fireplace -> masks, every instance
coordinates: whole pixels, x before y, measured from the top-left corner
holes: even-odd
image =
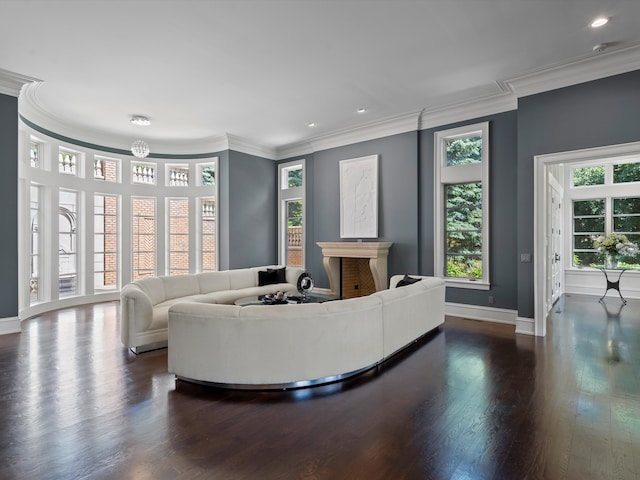
[[[345,298],[366,295],[387,288],[387,265],[388,251],[393,242],[318,242],[323,254],[323,264],[328,274],[331,292]]]

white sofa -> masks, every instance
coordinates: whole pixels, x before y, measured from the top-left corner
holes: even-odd
[[[259,305],[239,306],[190,303],[179,303],[169,308],[168,369],[180,379],[193,382],[236,388],[267,389],[293,388],[335,381],[364,371],[380,363],[444,322],[445,287],[443,280],[430,277],[422,277],[417,283],[399,288],[394,288],[402,276],[393,276],[390,282],[390,289],[359,298],[318,303],[263,306]]]
[[[286,267],[285,274],[286,282],[259,286],[259,272],[269,269],[279,269],[283,266],[267,266],[176,276],[166,276],[146,278],[127,284],[121,291],[120,300],[121,339],[124,345],[139,353],[158,348],[166,347],[168,330],[168,311],[171,306],[183,302],[231,304],[239,298],[270,293],[277,291],[295,292],[298,278],[306,270],[296,267]]]

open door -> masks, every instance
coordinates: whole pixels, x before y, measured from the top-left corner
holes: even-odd
[[[562,188],[552,176],[549,176],[547,205],[548,209],[547,219],[548,223],[547,256],[546,255],[547,267],[547,312],[564,292],[564,259],[562,258],[563,246],[563,197]]]

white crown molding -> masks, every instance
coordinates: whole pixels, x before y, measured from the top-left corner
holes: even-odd
[[[311,138],[305,141],[285,145],[277,148],[277,159],[284,159],[319,151],[367,141],[417,130],[421,111],[416,111],[379,120],[356,126],[334,131]]]
[[[517,97],[501,82],[497,82],[503,92],[498,94],[454,105],[452,105],[431,110],[424,110],[421,115],[419,129],[423,130],[431,128],[440,127],[450,124],[467,120],[473,119],[517,109]]]
[[[395,116],[372,122],[332,132],[311,138],[307,141],[311,144],[314,151],[318,151],[376,139],[417,130],[420,111]]]
[[[228,141],[227,143],[228,149],[247,154],[261,157],[273,160],[277,159],[276,148],[258,144],[247,139],[227,133],[226,136]]]
[[[522,97],[586,82],[591,81],[640,69],[640,43],[627,47],[602,53],[595,53],[587,55],[572,62],[555,65],[504,80],[504,82],[518,97]]]
[[[283,160],[306,155],[310,154],[314,152],[313,147],[311,144],[305,141],[286,145],[281,147],[276,147],[277,160]]]
[[[23,86],[33,82],[39,82],[38,79],[6,70],[0,68],[0,94],[3,94],[18,97]]]

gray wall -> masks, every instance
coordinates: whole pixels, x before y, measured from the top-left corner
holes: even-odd
[[[517,143],[518,147],[517,200],[518,215],[517,230],[518,253],[533,253],[534,240],[533,169],[533,157],[537,155],[609,145],[640,141],[640,70],[633,72],[539,94],[521,98],[518,105]],[[534,318],[534,263],[519,263],[517,280],[518,286],[518,316],[528,318]]]
[[[434,275],[434,132],[481,122],[489,121],[490,195],[490,210],[489,214],[490,226],[490,277],[491,287],[490,291],[455,288],[447,288],[446,300],[450,302],[477,305],[489,305],[488,296],[494,296],[494,307],[512,309],[517,309],[517,291],[516,287],[517,267],[516,230],[517,212],[515,200],[516,194],[517,163],[516,158],[517,152],[516,137],[517,111],[513,111],[420,131],[420,200],[421,274]]]
[[[17,208],[18,168],[18,103],[17,98],[0,94],[0,163],[2,167],[2,175],[0,179],[0,224],[5,234],[0,236],[0,250],[2,257],[2,267],[0,271],[0,318],[16,317],[18,313],[18,216]]]
[[[410,132],[365,142],[316,152],[311,156],[305,156],[307,169],[307,256],[306,267],[313,274],[316,286],[328,288],[329,284],[322,262],[322,252],[315,242],[324,241],[340,241],[339,186],[339,161],[348,159],[377,154],[379,158],[379,183],[378,187],[379,199],[378,239],[361,239],[365,241],[393,241],[389,256],[388,267],[389,275],[400,273],[418,273],[419,264],[418,233],[418,151],[417,132]]]
[[[226,217],[221,219],[219,231],[225,237],[220,250],[220,269],[249,267],[277,263],[277,164],[271,160],[230,150],[220,169],[226,184],[224,192],[220,192],[220,198]]]

